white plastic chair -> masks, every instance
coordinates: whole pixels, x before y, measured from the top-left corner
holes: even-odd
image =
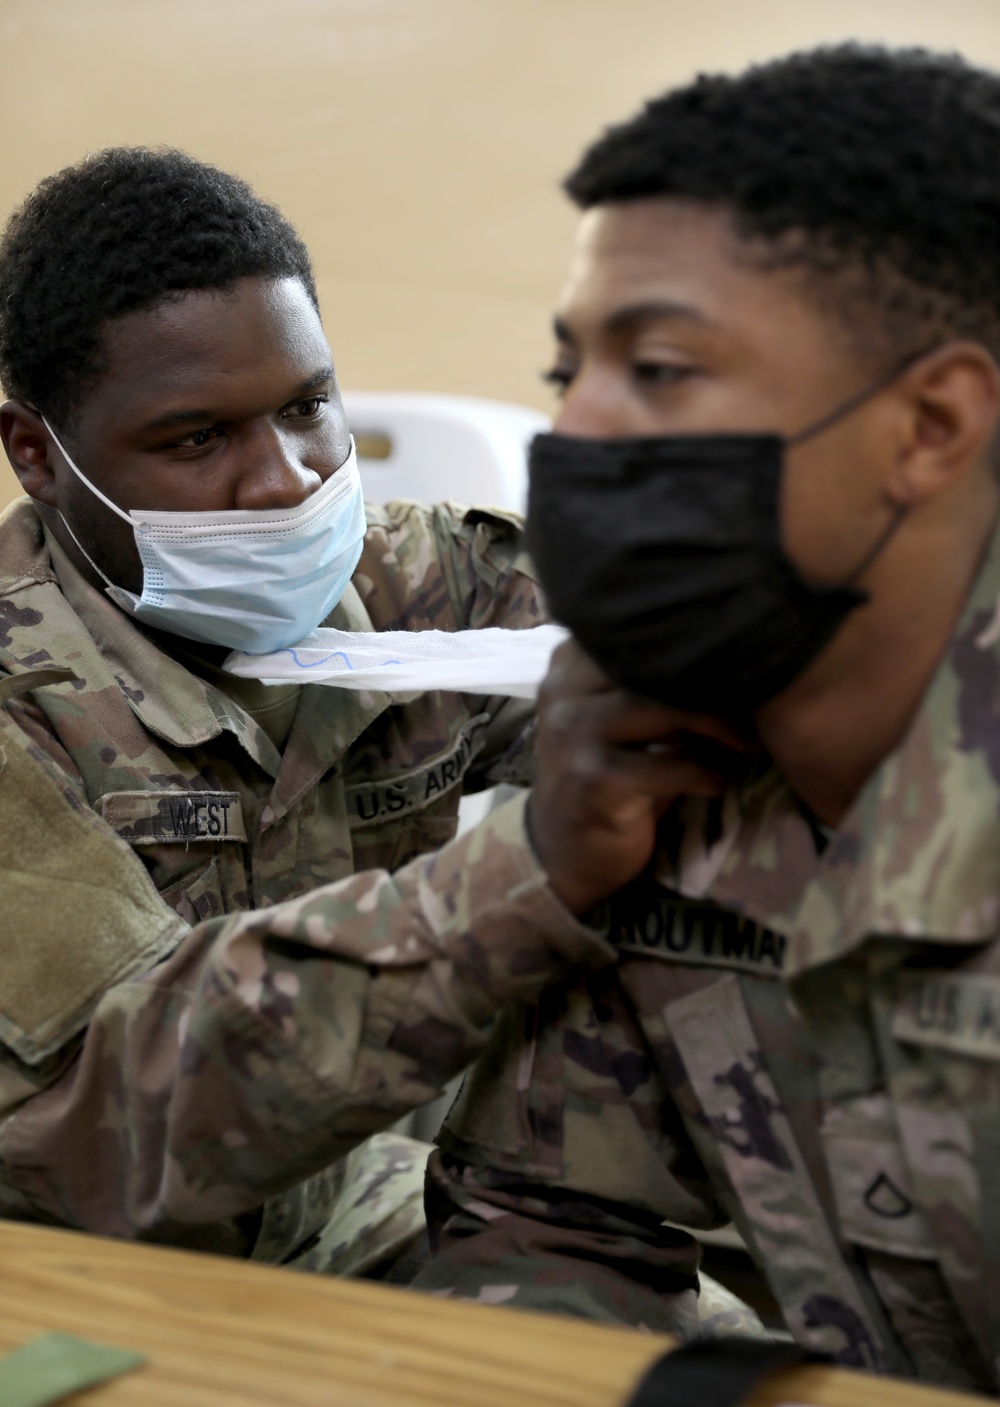
[[[524,511],[527,482],[525,449],[533,435],[549,428],[549,419],[532,408],[472,397],[416,393],[343,392],[346,415],[356,440],[359,466],[366,498],[378,504],[401,497],[433,502],[448,500]]]

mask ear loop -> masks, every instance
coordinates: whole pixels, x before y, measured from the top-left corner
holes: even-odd
[[[134,528],[134,524],[132,518],[102,492],[84,475],[66,449],[46,417],[41,415],[42,422],[71,470],[98,499]],[[61,511],[57,509],[60,519],[80,552],[95,572],[109,587],[117,590],[116,584],[104,573],[83,546],[70,524]]]
[[[118,589],[108,576],[102,570],[85,549],[62,512],[58,510],[60,518],[78,549],[97,575],[106,583],[107,587]]]
[[[909,354],[875,381],[863,388],[818,421],[784,440],[786,447],[792,448],[824,432],[888,386],[919,360],[941,344],[936,342]],[[841,584],[841,589],[857,589],[855,585],[882,552],[899,528],[911,508],[908,504],[897,505],[891,520],[858,565]]]
[[[67,451],[51,425],[45,416],[41,415],[42,422],[45,426],[66,462],[72,471],[92,493],[118,516],[134,528],[134,523],[130,515],[123,510],[92,483],[82,472]]]
[[[881,553],[895,534],[910,510],[910,505],[900,504],[896,509],[888,525],[878,537],[874,545],[865,555],[858,566],[848,576],[842,584],[843,589],[858,589],[855,585]]]
[[[901,361],[895,364],[874,382],[867,385],[815,422],[785,439],[786,448],[792,448],[824,432],[891,384],[920,359],[938,347],[940,343],[936,342],[909,354]]]

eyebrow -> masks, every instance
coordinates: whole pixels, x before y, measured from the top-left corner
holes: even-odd
[[[210,422],[218,418],[218,411],[205,407],[192,407],[168,412],[146,423],[143,428],[147,431],[167,429],[188,424]],[[313,373],[293,389],[283,404],[305,396],[333,379],[335,374],[333,364],[328,364]]]
[[[657,320],[667,320],[695,322],[704,326],[713,326],[712,322],[697,307],[671,300],[647,300],[618,309],[607,318],[603,326],[605,331],[615,333],[631,330],[641,323]],[[553,320],[553,330],[557,341],[573,344],[575,337],[567,323],[557,315]]]

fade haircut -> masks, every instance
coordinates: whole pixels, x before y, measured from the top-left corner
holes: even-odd
[[[59,426],[72,425],[74,410],[102,373],[103,332],[109,320],[152,306],[185,290],[230,289],[241,277],[300,278],[315,306],[317,297],[308,253],[298,235],[277,209],[258,198],[244,181],[173,149],[108,148],[42,181],[10,218],[0,244],[0,379],[7,394],[35,406]]]
[[[730,209],[736,232],[763,266],[800,268],[819,301],[851,327],[857,340],[881,357],[916,352],[951,337],[972,338],[1000,359],[1000,77],[953,56],[912,49],[896,51],[850,44],[804,52],[751,68],[739,76],[705,75],[648,103],[634,119],[610,129],[588,150],[564,186],[579,207],[659,197],[713,204]]]

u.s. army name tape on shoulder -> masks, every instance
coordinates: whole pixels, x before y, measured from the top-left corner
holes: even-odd
[[[373,825],[388,816],[397,816],[420,809],[460,782],[484,743],[483,730],[489,720],[485,714],[470,720],[462,729],[456,746],[424,767],[399,776],[346,785],[345,792],[349,822],[352,829]]]
[[[900,995],[892,1018],[892,1033],[898,1040],[935,1047],[980,1058],[1000,1060],[1000,978],[978,975],[937,972],[902,975],[900,982]]]

